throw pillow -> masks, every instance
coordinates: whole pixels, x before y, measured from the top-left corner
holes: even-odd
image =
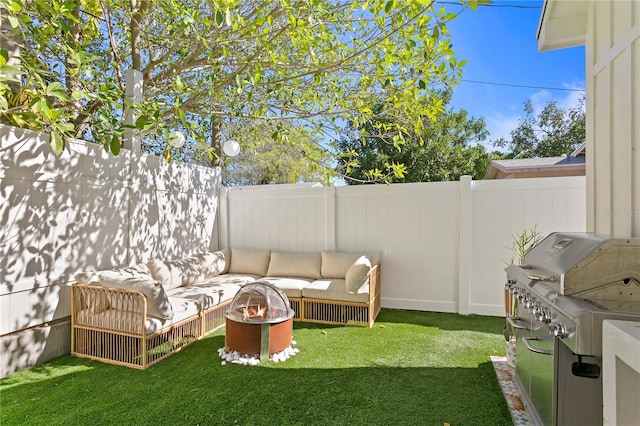
[[[163,286],[161,282],[152,279],[148,277],[131,275],[127,276],[123,276],[119,271],[105,271],[98,274],[98,275],[103,286],[113,288],[135,290],[142,292],[147,300],[147,311],[148,315],[160,318],[166,320],[173,318],[173,310]]]
[[[366,256],[360,256],[351,266],[348,270],[345,277],[345,282],[347,291],[351,294],[356,294],[358,290],[366,281],[371,270],[371,264],[369,260]]]
[[[272,252],[267,273],[267,276],[274,277],[296,277],[317,279],[321,277],[320,271],[321,265],[321,256],[317,253],[290,253]]]

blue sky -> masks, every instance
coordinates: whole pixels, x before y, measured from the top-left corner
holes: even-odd
[[[545,89],[540,87],[568,89],[585,89],[585,55],[583,47],[544,52],[538,52],[536,35],[542,9],[543,1],[494,0],[492,6],[481,6],[475,11],[467,9],[448,25],[457,57],[469,61],[463,70],[463,80],[529,86],[538,86],[538,88],[510,87],[491,84],[481,84],[463,81],[455,88],[450,107],[467,110],[473,117],[483,117],[491,134],[484,144],[489,150],[493,149],[488,140],[509,136],[509,132],[518,125],[518,120],[524,115],[522,106],[527,99],[531,99],[537,111],[553,99],[563,108],[575,106],[583,92]],[[455,12],[462,8],[447,4],[447,9]]]

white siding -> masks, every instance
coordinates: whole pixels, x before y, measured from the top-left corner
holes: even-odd
[[[640,2],[626,1],[593,2],[589,10],[586,43],[587,69],[587,201],[587,228],[598,233],[625,236],[640,236]]]

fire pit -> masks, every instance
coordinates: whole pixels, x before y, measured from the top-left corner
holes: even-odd
[[[226,331],[225,344],[228,349],[244,354],[253,355],[259,355],[261,361],[268,359],[270,354],[281,352],[291,345],[294,312],[286,295],[279,289],[271,284],[261,281],[256,281],[242,287],[234,298],[226,314]]]

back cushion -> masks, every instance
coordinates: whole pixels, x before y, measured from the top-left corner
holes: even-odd
[[[220,250],[218,251],[205,253],[196,255],[200,261],[203,273],[206,278],[214,277],[228,271],[230,260],[230,250]]]
[[[231,248],[231,262],[229,268],[229,273],[253,274],[254,275],[266,276],[268,268],[271,252],[268,250],[241,249]]]
[[[155,259],[148,262],[148,266],[151,273],[152,278],[161,282],[166,291],[168,290],[196,283],[203,281],[204,277],[200,259],[196,256],[177,260],[165,261]]]
[[[317,279],[321,277],[321,257],[320,253],[292,253],[272,252],[267,275],[271,277],[297,277]]]
[[[347,271],[351,266],[361,255],[354,253],[346,253],[330,251],[322,251],[322,257],[321,276],[324,278],[336,278],[345,279]]]
[[[147,314],[162,319],[171,319],[173,316],[173,309],[169,301],[166,293],[160,281],[156,281],[145,275],[138,275],[124,274],[120,271],[103,271],[98,274],[101,284],[106,287],[121,289],[136,290],[142,292],[147,300]]]

